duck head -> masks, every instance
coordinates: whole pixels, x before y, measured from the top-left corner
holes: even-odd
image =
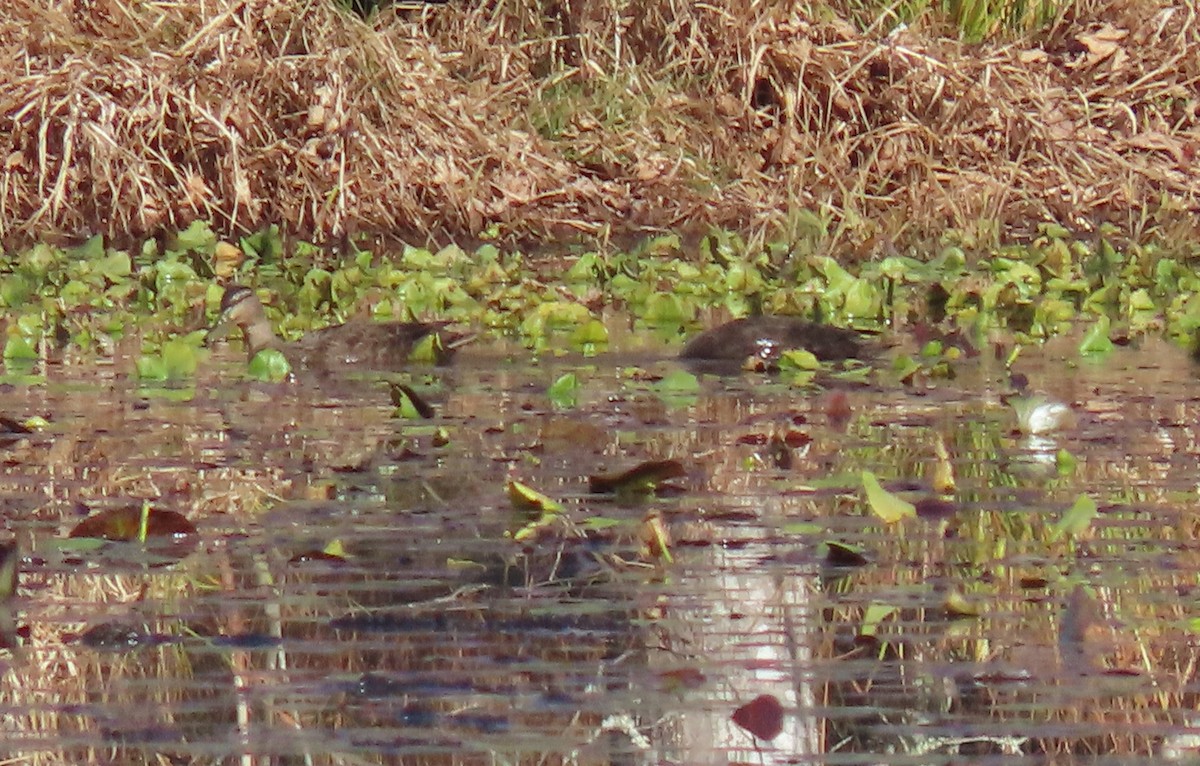
[[[278,347],[278,339],[266,317],[263,307],[257,296],[251,289],[237,285],[232,285],[226,289],[222,298],[219,318],[208,334],[206,342],[211,343],[227,336],[234,327],[242,330],[249,358],[253,358],[262,349]]]

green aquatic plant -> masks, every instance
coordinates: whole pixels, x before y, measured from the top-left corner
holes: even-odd
[[[887,524],[892,524],[916,516],[916,506],[882,487],[872,471],[863,471],[861,475],[862,484],[865,492],[868,506],[872,513]]]
[[[578,405],[581,384],[576,373],[572,372],[561,375],[547,388],[547,396],[553,405],[559,409],[571,409]]]
[[[877,331],[890,323],[901,336],[913,321],[938,326],[943,333],[959,333],[977,346],[998,331],[1014,344],[1041,343],[1089,315],[1095,324],[1083,351],[1091,356],[1106,349],[1100,322],[1109,321],[1107,335],[1165,333],[1189,346],[1200,327],[1200,277],[1164,247],[1151,244],[1115,246],[1108,235],[1085,243],[1055,225],[1043,225],[1029,244],[981,245],[982,240],[950,239],[932,258],[902,253],[852,266],[797,242],[748,242],[732,232],[713,231],[688,250],[676,233],[652,237],[626,250],[592,248],[546,259],[486,244],[475,249],[406,247],[391,253],[354,249],[337,261],[324,250],[299,242],[286,247],[278,230],[269,228],[231,243],[222,242],[211,227],[201,221],[176,234],[127,251],[111,248],[97,236],[70,250],[42,244],[11,255],[0,279],[0,302],[11,311],[3,350],[8,361],[35,360],[42,350],[66,345],[90,354],[104,353],[129,332],[193,331],[198,307],[217,310],[213,279],[237,278],[279,296],[270,319],[291,340],[315,329],[366,315],[373,321],[407,321],[431,314],[500,334],[516,332],[524,344],[539,351],[565,344],[588,355],[604,353],[609,341],[601,307],[616,306],[665,338],[693,332],[710,318],[776,313]],[[928,344],[908,365],[931,382],[953,374],[956,360],[945,344],[941,356]],[[164,360],[145,363],[148,377],[168,374]]]
[[[170,339],[163,342],[157,352],[144,353],[137,359],[137,370],[139,378],[149,381],[184,381],[193,378],[202,360],[204,332],[197,332],[188,335]]]

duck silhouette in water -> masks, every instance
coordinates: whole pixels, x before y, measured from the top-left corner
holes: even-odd
[[[434,346],[435,361],[439,364],[447,363],[459,348],[474,339],[474,335],[448,330],[449,322],[376,322],[356,320],[310,332],[295,342],[282,341],[275,333],[256,294],[248,288],[236,285],[227,289],[222,299],[220,317],[208,336],[210,341],[220,338],[236,327],[242,331],[249,359],[266,348],[282,352],[294,369],[329,373],[354,370],[398,370],[408,365],[410,355],[418,343],[431,334],[436,336]]]
[[[776,360],[784,350],[801,348],[806,349],[821,361],[837,361],[860,358],[871,355],[862,335],[852,330],[785,316],[754,316],[734,320],[701,333],[686,344],[679,356],[683,360],[732,367],[741,365],[746,359],[755,358],[769,363]]]

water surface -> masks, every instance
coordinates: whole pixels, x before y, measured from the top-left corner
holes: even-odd
[[[22,549],[21,592],[9,612],[0,702],[7,753],[25,763],[680,763],[1151,763],[1195,753],[1189,727],[1194,723],[1197,443],[1195,369],[1179,349],[1154,341],[1087,364],[1069,340],[1023,354],[1017,366],[1033,386],[1073,406],[1075,425],[1036,439],[1016,432],[1007,371],[987,354],[957,363],[955,377],[904,385],[882,372],[868,385],[799,389],[766,375],[701,376],[695,392],[664,384],[679,367],[666,347],[631,341],[595,358],[498,348],[468,349],[454,367],[401,374],[439,410],[432,420],[398,419],[383,377],[268,386],[241,381],[237,352],[215,355],[188,391],[147,390],[130,377],[128,363],[55,365],[3,384],[5,413],[46,417],[47,429],[5,443],[0,478],[6,532]],[[61,542],[86,514],[144,501],[185,514],[199,532],[183,559],[166,566],[129,544],[82,551]],[[591,495],[586,477],[663,459],[678,460],[687,472],[652,497]],[[531,518],[513,509],[504,488],[513,477],[563,503],[564,519],[523,544],[512,538]],[[872,514],[861,487],[864,470],[917,502],[924,515],[887,525]],[[1084,496],[1097,503],[1097,518],[1076,533],[1056,533],[1053,526]],[[552,381],[573,370],[581,383],[575,407],[555,408],[545,393]],[[939,439],[953,468],[954,492],[933,503]],[[670,537],[670,561],[646,543],[647,517],[659,518]],[[977,617],[946,610],[951,593],[963,595]],[[340,560],[316,555],[336,540],[345,552]]]

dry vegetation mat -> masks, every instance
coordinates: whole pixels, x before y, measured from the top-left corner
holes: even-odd
[[[835,3],[811,14],[795,3],[576,0],[566,4],[469,2],[387,9],[365,21],[325,0],[207,0],[195,3],[52,0],[15,0],[0,10],[0,130],[10,138],[0,177],[0,240],[7,246],[100,233],[120,242],[180,229],[199,219],[232,236],[278,223],[289,236],[318,242],[358,235],[463,241],[486,233],[524,242],[721,226],[787,239],[814,228],[845,257],[867,257],[929,241],[949,229],[985,242],[1017,236],[1049,220],[1083,233],[1107,221],[1135,238],[1196,238],[1199,58],[1200,34],[1194,5],[1149,0],[1073,2],[1049,26],[1016,40],[967,45],[931,22],[906,28],[845,22]]]

